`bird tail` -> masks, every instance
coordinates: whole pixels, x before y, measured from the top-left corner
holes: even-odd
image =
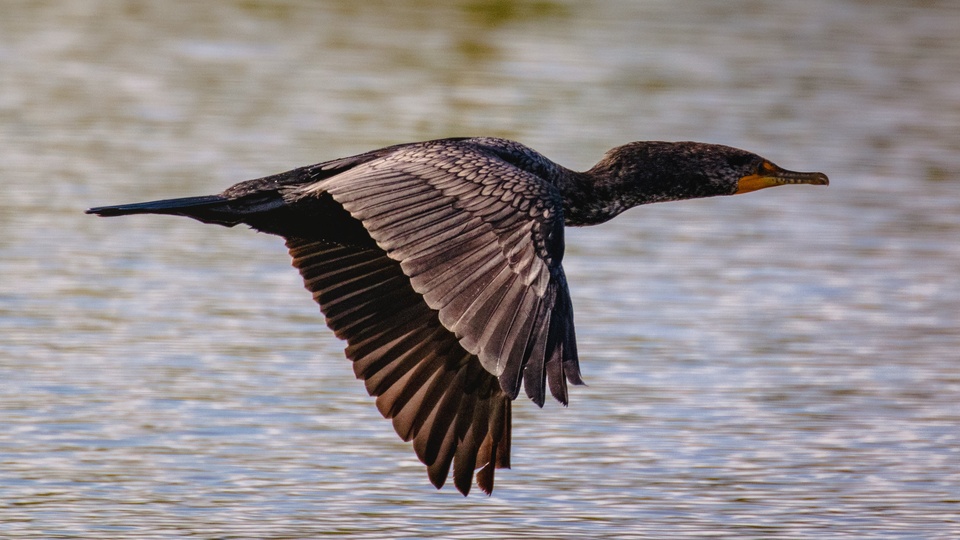
[[[262,197],[250,196],[238,198],[230,198],[218,195],[160,200],[128,204],[90,208],[85,213],[107,217],[138,214],[159,214],[185,216],[206,223],[218,224],[230,227],[246,221],[251,212],[274,210],[282,202],[276,197]]]

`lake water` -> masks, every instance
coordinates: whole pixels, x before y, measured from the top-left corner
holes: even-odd
[[[0,532],[3,538],[304,538],[327,535],[361,538],[960,538],[960,38],[960,7],[953,1],[530,1],[387,2],[223,1],[176,3],[73,0],[5,3],[0,23]],[[434,490],[411,450],[379,416],[276,238],[166,217],[96,219],[81,213],[90,206],[217,192],[237,181],[400,142],[456,135],[494,135],[514,138],[573,168],[588,168],[607,148],[636,139],[699,140],[747,148],[791,169],[825,171],[830,188],[786,187],[743,196],[656,205],[632,210],[604,226],[569,231],[565,263],[576,307],[582,367],[588,386],[573,389],[570,408],[519,400],[515,407],[513,469],[499,472],[493,497]]]

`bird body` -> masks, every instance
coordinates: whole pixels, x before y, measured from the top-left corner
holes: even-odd
[[[654,202],[739,193],[787,183],[828,184],[824,174],[788,172],[753,154],[730,147],[698,143],[636,142],[610,150],[590,171],[568,170],[518,142],[494,138],[456,138],[397,145],[236,184],[217,195],[94,208],[87,212],[105,216],[146,213],[179,215],[226,226],[244,223],[257,230],[284,237],[293,260],[335,334],[348,342],[345,352],[379,408],[427,466],[430,480],[439,489],[445,482],[452,464],[455,487],[466,496],[476,470],[477,485],[487,494],[493,490],[494,468],[509,467],[511,402],[522,389],[541,407],[547,390],[561,403],[568,404],[567,384],[582,384],[570,296],[563,269],[564,227],[599,224],[634,206]]]

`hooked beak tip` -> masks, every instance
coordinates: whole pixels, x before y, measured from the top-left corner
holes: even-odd
[[[823,173],[817,172],[812,174],[811,178],[808,181],[800,183],[807,183],[813,185],[829,185],[829,178]]]

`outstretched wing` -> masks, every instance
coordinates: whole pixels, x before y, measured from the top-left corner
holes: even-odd
[[[455,335],[463,349],[477,357],[488,372],[498,377],[502,389],[512,400],[523,384],[529,397],[542,406],[547,382],[556,399],[567,403],[566,382],[580,383],[571,301],[562,267],[563,237],[562,200],[557,189],[537,176],[471,144],[427,144],[399,147],[393,152],[286,194],[287,201],[329,195],[359,221],[389,258],[399,262],[403,273],[428,307],[438,312],[441,325]]]
[[[464,350],[453,335],[441,325],[437,315],[414,290],[398,264],[377,247],[361,247],[290,237],[287,242],[295,266],[300,270],[307,288],[321,307],[328,325],[338,337],[347,340],[346,356],[352,361],[357,377],[364,380],[382,415],[392,420],[396,431],[406,441],[412,441],[418,458],[427,465],[430,481],[438,488],[443,486],[453,463],[455,487],[465,495],[469,492],[476,468],[478,486],[488,495],[493,489],[495,468],[509,467],[511,401],[501,390],[496,378],[484,370],[475,356]]]

